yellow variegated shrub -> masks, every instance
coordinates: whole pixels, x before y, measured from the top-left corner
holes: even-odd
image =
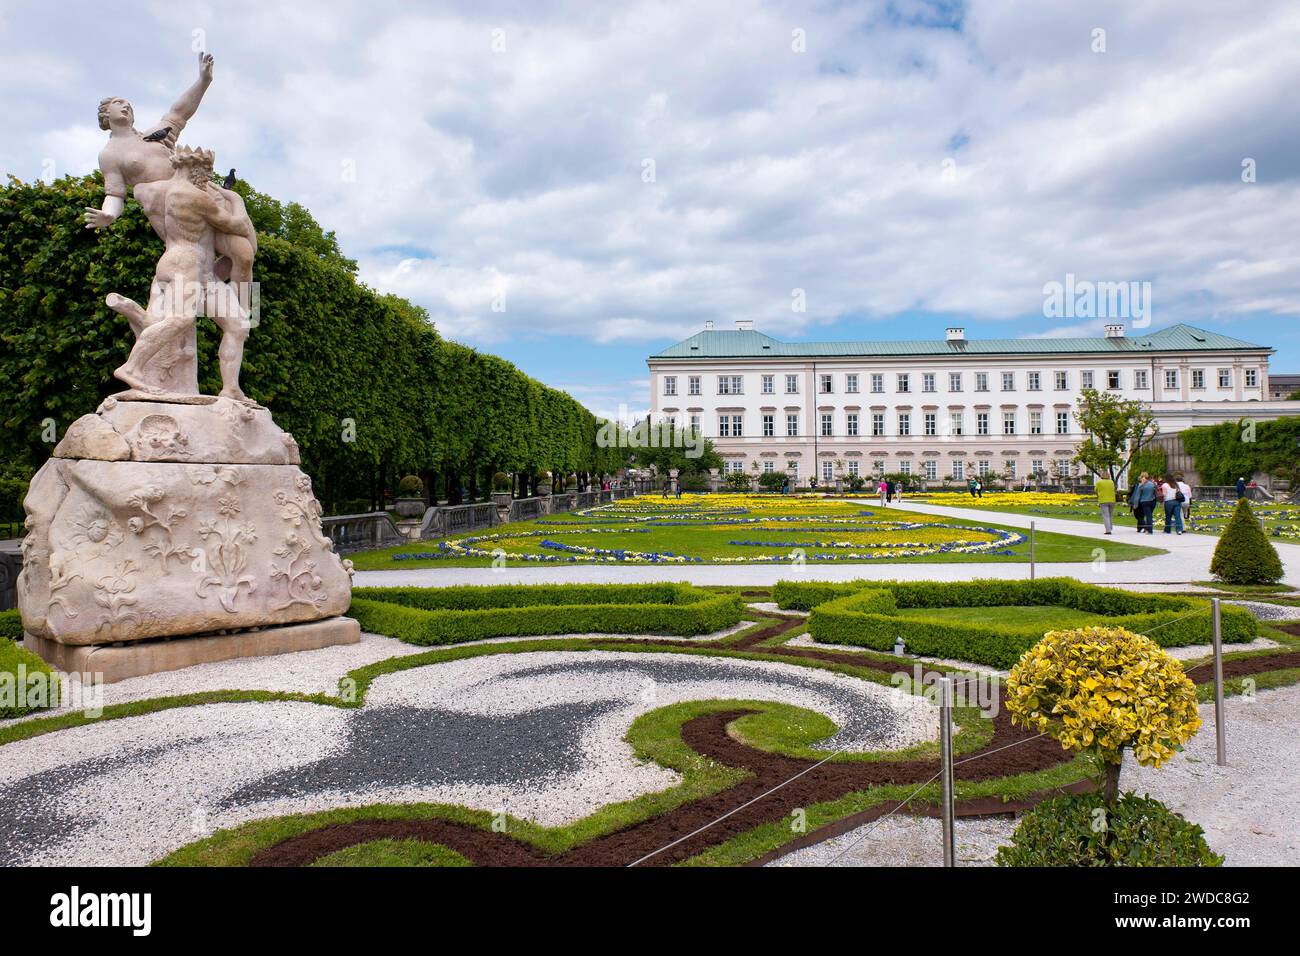
[[[1159,767],[1200,729],[1195,688],[1179,662],[1146,637],[1121,628],[1092,627],[1046,633],[1042,641],[1026,652],[1012,670],[1007,682],[1008,708],[1014,723],[1051,734],[1067,750],[1091,753],[1116,781],[1124,747],[1129,747],[1142,765]]]

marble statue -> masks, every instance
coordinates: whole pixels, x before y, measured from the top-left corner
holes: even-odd
[[[239,193],[212,182],[212,153],[175,149],[178,140],[212,81],[214,61],[210,54],[199,54],[199,78],[155,125],[142,133],[134,127],[134,110],[127,99],[108,96],[99,105],[99,125],[111,134],[99,157],[106,193],[102,208],[86,208],[84,216],[87,229],[108,229],[124,210],[128,189],[170,251],[160,262],[147,310],[123,295],[110,294],[106,304],[126,317],[138,337],[159,318],[176,318],[188,303],[197,303],[190,318],[203,314],[212,317],[222,328],[221,360],[224,396],[242,398],[237,379],[248,325],[256,234]],[[133,388],[156,394],[198,395],[193,329],[174,322],[149,335],[146,352],[136,355],[115,374]],[[212,234],[188,241],[184,234],[197,231],[192,221],[202,206]],[[189,241],[200,247],[201,262],[191,263],[193,256],[185,251],[173,253],[171,245]],[[158,358],[147,369],[144,355]],[[232,292],[238,303],[238,312],[230,306]],[[202,201],[194,193],[196,188],[208,195]]]
[[[276,426],[268,410],[245,397],[238,381],[250,317],[247,297],[256,249],[255,232],[238,194],[213,182],[213,152],[177,144],[212,79],[212,57],[202,55],[199,79],[150,131],[137,132],[130,103],[114,97],[100,103],[100,124],[112,134],[100,157],[107,191],[103,207],[84,211],[87,228],[107,229],[123,211],[129,188],[164,243],[146,307],[115,293],[106,303],[126,318],[136,338],[130,357],[114,374],[129,386],[69,426],[50,458],[32,479],[25,504],[27,532],[17,590],[26,646],[65,671],[89,672],[109,681],[200,663],[358,642],[358,623],[343,616],[351,601],[351,564],[335,555],[293,437]],[[223,330],[218,356],[223,386],[218,396],[198,394],[194,324],[205,315]]]

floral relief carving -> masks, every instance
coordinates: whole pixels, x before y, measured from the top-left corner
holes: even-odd
[[[317,563],[313,560],[305,560],[312,547],[311,543],[295,532],[289,532],[284,545],[272,551],[276,556],[288,559],[284,566],[271,562],[271,579],[275,581],[284,580],[288,597],[287,601],[276,606],[274,610],[283,610],[298,604],[306,605],[319,609],[327,598],[322,590],[323,580],[316,572]]]
[[[123,537],[121,526],[110,513],[92,504],[81,504],[70,518],[70,528],[67,538],[69,549],[77,551],[85,558],[95,558],[106,554],[121,544]]]
[[[157,528],[161,533],[157,538],[144,545],[144,551],[160,560],[164,574],[169,573],[168,561],[174,558],[184,561],[197,556],[197,552],[188,546],[177,546],[173,540],[173,532],[175,524],[188,515],[187,510],[168,506],[165,514],[151,510],[164,500],[165,492],[158,485],[150,485],[130,494],[126,503],[144,514],[128,519],[128,528],[134,535],[142,535],[150,529]]]
[[[123,630],[139,622],[139,616],[132,608],[137,602],[137,597],[132,593],[136,587],[132,576],[138,569],[133,560],[127,560],[117,564],[113,572],[98,579],[95,583],[94,601],[107,612],[102,616],[97,628],[97,634],[106,632],[109,638],[121,636]]]
[[[308,528],[313,530],[318,543],[327,551],[332,551],[334,542],[321,532],[321,518],[323,510],[319,502],[312,493],[311,478],[305,474],[300,473],[295,479],[294,488],[289,491],[277,491],[274,496],[274,500],[281,509],[281,517],[291,522],[294,527],[301,527],[305,522]]]
[[[205,568],[196,584],[195,593],[201,597],[207,597],[209,587],[216,586],[219,600],[224,610],[230,614],[236,611],[235,605],[241,585],[250,594],[256,590],[256,583],[252,575],[245,574],[250,558],[244,546],[257,542],[257,532],[251,524],[238,522],[241,505],[237,494],[233,492],[218,497],[218,517],[199,521],[198,533],[207,544],[203,554]]]

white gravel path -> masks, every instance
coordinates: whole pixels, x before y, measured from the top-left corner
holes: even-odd
[[[1234,696],[1225,700],[1225,720],[1228,767],[1217,767],[1213,704],[1204,704],[1199,709],[1204,725],[1182,753],[1159,769],[1144,768],[1126,757],[1120,786],[1154,797],[1205,829],[1209,847],[1225,856],[1225,865],[1298,866],[1300,861],[1300,738],[1297,732],[1297,716],[1300,712],[1300,684],[1261,692],[1254,697]]]
[[[939,820],[900,814],[866,824],[843,835],[780,857],[768,865],[774,867],[857,866],[863,867],[916,866],[943,866],[942,825]],[[998,847],[1010,840],[1017,822],[1007,816],[954,821],[954,835],[958,866],[991,866]]]
[[[877,749],[908,746],[936,735],[935,709],[918,697],[840,674],[780,663],[623,652],[540,652],[456,661],[383,676],[374,683],[364,708],[355,711],[303,703],[222,704],[183,708],[60,731],[0,747],[0,864],[137,865],[149,862],[211,830],[270,815],[380,802],[450,802],[519,815],[550,826],[586,816],[603,805],[674,785],[679,777],[662,767],[637,761],[623,737],[634,716],[683,699],[775,699],[825,713],[842,729],[828,744]]]

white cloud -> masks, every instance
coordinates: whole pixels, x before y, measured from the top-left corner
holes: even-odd
[[[305,203],[359,261],[366,281],[424,304],[444,333],[488,346],[523,335],[570,335],[599,344],[653,342],[742,316],[789,337],[847,314],[862,316],[867,339],[902,331],[868,326],[906,310],[946,311],[992,321],[1038,315],[1044,283],[1072,274],[1092,280],[1153,282],[1156,324],[1262,312],[1290,318],[1300,312],[1300,248],[1294,223],[1300,200],[1299,8],[1287,0],[1262,0],[1249,11],[1179,0],[1052,5],[1036,0],[972,0],[954,30],[949,5],[871,3],[822,7],[762,1],[637,2],[613,12],[574,0],[536,4],[445,2],[424,13],[399,3],[282,5],[249,2],[142,4],[103,37],[66,30],[69,21],[102,22],[102,5],[85,2],[56,18],[35,2],[7,15],[0,76],[14,81],[20,102],[0,153],[0,169],[33,179],[46,155],[68,170],[93,163],[93,104],[112,91],[159,111],[191,78],[190,30],[205,28],[218,77],[186,139],[210,147],[263,190]],[[1258,162],[1259,182],[1240,182],[1244,157]],[[791,29],[806,30],[808,53],[791,52]],[[1107,29],[1107,52],[1091,52],[1091,30]],[[806,290],[807,313],[790,311],[791,289]],[[492,30],[504,30],[505,52],[492,52]],[[644,160],[654,160],[654,182],[643,182]],[[421,259],[391,249],[425,249]]]

